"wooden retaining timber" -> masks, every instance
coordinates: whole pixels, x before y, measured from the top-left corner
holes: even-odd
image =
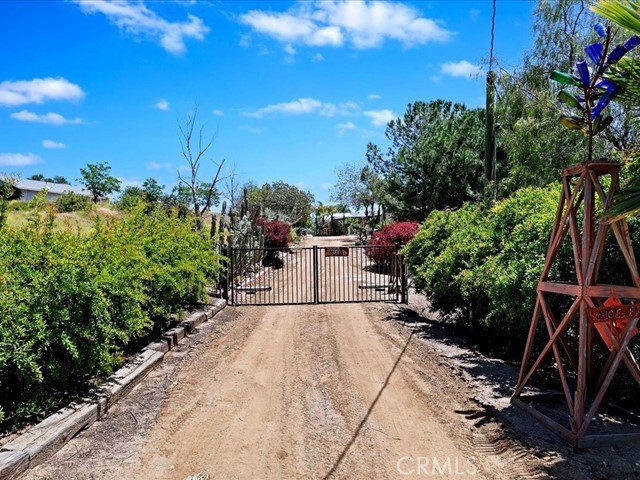
[[[587,430],[600,405],[618,367],[622,362],[640,385],[640,368],[628,345],[636,333],[640,317],[636,308],[621,306],[613,314],[602,305],[624,299],[636,306],[640,303],[640,278],[627,223],[622,219],[612,223],[595,221],[595,201],[597,195],[606,209],[618,189],[620,164],[608,162],[594,162],[566,167],[563,172],[563,188],[552,231],[544,267],[537,286],[537,297],[516,389],[511,403],[525,410],[573,446],[582,447],[622,440],[638,441],[640,433],[608,435],[587,435]],[[568,410],[569,428],[559,424],[522,400],[521,395],[533,376],[550,354],[553,355]],[[633,286],[605,285],[598,282],[607,235],[611,230],[628,267]],[[552,282],[548,277],[562,245],[568,235],[571,242],[576,280],[570,283]],[[593,360],[594,343],[596,336],[600,336],[610,350],[610,357],[597,377]],[[572,304],[558,322],[547,300],[548,294],[574,297]],[[533,346],[540,318],[544,319],[548,340],[541,352],[531,365]],[[564,335],[577,324],[578,352],[572,351]],[[610,176],[609,192],[605,191],[601,177]],[[572,368],[575,384],[569,382],[567,368]],[[582,213],[582,231],[579,230],[578,217]]]
[[[16,439],[0,448],[0,480],[12,480],[17,478],[28,469],[44,462],[79,432],[104,416],[111,406],[128,394],[135,386],[143,380],[150,371],[162,362],[164,355],[189,333],[195,332],[197,326],[212,318],[226,306],[226,300],[219,300],[207,310],[192,314],[181,325],[166,332],[161,341],[149,344],[137,357],[134,361],[120,369],[95,391],[92,398],[75,402],[53,414],[21,435]]]

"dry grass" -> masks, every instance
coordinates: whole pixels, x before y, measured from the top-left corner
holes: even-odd
[[[113,218],[121,216],[123,213],[107,206],[101,206],[92,211],[87,211],[63,213],[56,214],[55,225],[55,230],[64,230],[85,233],[91,230],[94,223],[95,216],[97,215],[102,218]],[[31,209],[26,211],[11,211],[7,213],[7,225],[9,228],[20,229],[26,227],[29,222],[29,217],[34,214]],[[45,214],[43,211],[40,215],[44,221]]]

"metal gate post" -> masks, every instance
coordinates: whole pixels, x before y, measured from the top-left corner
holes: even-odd
[[[229,293],[230,301],[230,305],[235,306],[235,295],[234,282],[235,278],[234,273],[234,248],[230,245],[226,248],[228,248],[230,262],[229,263],[229,273],[227,282],[229,286],[230,294]]]
[[[229,265],[227,264],[224,269],[219,282],[220,284],[221,294],[222,298],[228,301],[229,299]],[[229,250],[227,246],[221,247],[221,254],[229,259]]]
[[[317,245],[313,245],[313,280],[314,300],[314,304],[318,305],[319,301],[319,288],[318,275],[319,277],[318,268],[318,249]]]
[[[408,305],[408,270],[407,266],[404,261],[404,255],[400,253],[401,273],[401,277],[402,289],[401,287],[402,295],[402,304]]]

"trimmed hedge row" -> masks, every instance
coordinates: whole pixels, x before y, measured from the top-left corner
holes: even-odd
[[[161,331],[168,325],[170,315],[207,298],[205,288],[218,274],[222,259],[208,239],[194,230],[192,221],[182,219],[157,208],[149,216],[137,211],[130,215],[106,220],[96,217],[93,229],[87,234],[53,230],[52,222],[42,223],[35,214],[28,228],[20,230],[5,229],[0,231],[0,416],[17,420],[43,416],[45,411],[86,386],[88,381],[109,374],[123,362],[127,349],[155,331]]]

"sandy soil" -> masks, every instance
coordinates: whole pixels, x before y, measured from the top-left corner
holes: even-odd
[[[294,306],[228,308],[165,358],[165,362],[102,420],[74,439],[48,462],[25,475],[29,479],[265,479],[472,478],[477,479],[604,478],[617,471],[617,478],[635,478],[633,458],[576,454],[540,431],[535,424],[506,406],[505,382],[516,370],[499,362],[486,361],[462,345],[456,345],[412,309],[392,304],[338,304]],[[611,470],[612,460],[619,461],[618,470]]]

